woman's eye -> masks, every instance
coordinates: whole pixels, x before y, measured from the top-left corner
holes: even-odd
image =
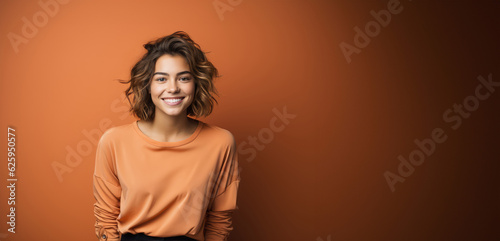
[[[180,79],[183,81],[189,81],[190,79],[190,77],[181,77]]]
[[[158,77],[157,81],[164,81],[166,79],[163,77],[159,78]]]

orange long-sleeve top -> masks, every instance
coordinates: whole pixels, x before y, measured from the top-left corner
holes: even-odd
[[[140,130],[136,122],[107,129],[99,140],[96,152],[95,167],[93,178],[95,226],[95,233],[99,240],[119,241],[123,233],[143,233],[150,236],[165,237],[184,235],[194,239],[212,241],[226,240],[232,228],[232,213],[236,209],[237,193],[240,181],[235,141],[233,135],[227,130],[198,120],[198,125],[194,133],[186,139],[175,142],[160,142],[149,137]]]

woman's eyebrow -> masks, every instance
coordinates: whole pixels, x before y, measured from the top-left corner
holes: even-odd
[[[187,74],[193,74],[189,71],[183,71],[176,74],[178,77],[178,75]],[[155,72],[153,75],[153,76],[157,74],[169,76],[169,74],[164,72]]]

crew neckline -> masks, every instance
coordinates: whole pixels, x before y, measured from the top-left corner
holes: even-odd
[[[135,122],[134,120],[133,127],[134,129],[141,138],[147,142],[153,145],[161,147],[175,147],[184,145],[192,141],[197,137],[201,130],[203,126],[203,122],[196,120],[198,122],[197,127],[193,133],[187,138],[183,140],[174,142],[163,142],[152,139],[141,131],[138,126],[138,121],[140,120],[136,120]]]

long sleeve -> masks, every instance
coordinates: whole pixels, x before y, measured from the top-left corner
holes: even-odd
[[[233,229],[232,224],[232,217],[233,211],[238,208],[236,204],[238,191],[240,180],[238,158],[234,138],[231,133],[231,143],[227,148],[225,153],[224,162],[221,170],[221,174],[216,189],[216,194],[212,204],[207,211],[205,229],[205,241],[225,241]]]
[[[96,151],[95,168],[93,178],[93,187],[94,197],[96,201],[94,204],[94,214],[96,219],[95,224],[95,233],[99,241],[120,241],[121,236],[117,228],[117,218],[120,213],[120,207],[121,187],[116,172],[116,168],[114,160],[114,155],[109,141],[106,137],[106,133],[104,133],[99,142]]]

